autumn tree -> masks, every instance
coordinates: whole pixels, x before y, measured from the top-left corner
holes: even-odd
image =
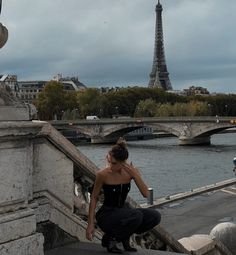
[[[150,99],[142,100],[140,101],[137,106],[135,112],[134,116],[137,117],[154,117],[157,110],[158,105],[153,99],[149,98]]]
[[[76,108],[77,104],[76,99],[77,101],[76,96],[74,92],[68,92],[64,91],[64,87],[62,83],[55,81],[49,81],[45,86],[43,90],[39,94],[38,98],[35,103],[36,107],[38,111],[39,119],[46,120],[51,120],[55,118],[60,119],[64,111],[68,110],[66,109],[71,109]]]
[[[210,115],[210,110],[207,103],[206,102],[196,101],[190,101],[192,102],[185,103],[181,103],[169,104],[171,103],[163,104],[159,104],[157,108],[156,107],[157,110],[155,116],[158,117],[165,117],[184,116],[203,116]]]
[[[82,118],[84,118],[88,115],[100,115],[101,107],[101,99],[99,90],[98,90],[94,88],[88,88],[87,90],[79,92],[77,95],[78,105],[80,114]]]

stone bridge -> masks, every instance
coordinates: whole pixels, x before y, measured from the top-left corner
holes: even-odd
[[[210,136],[226,129],[236,127],[236,117],[219,117],[205,116],[203,117],[179,117],[157,118],[138,118],[116,119],[87,120],[82,120],[70,122],[68,121],[52,121],[51,124],[59,130],[72,129],[78,130],[78,131],[91,137],[91,143],[107,143],[116,141],[121,136],[134,130],[147,126],[151,127],[155,130],[160,130],[171,134],[179,138],[179,145],[185,145],[210,144]]]

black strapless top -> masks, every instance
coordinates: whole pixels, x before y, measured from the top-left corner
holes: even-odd
[[[127,184],[119,184],[115,185],[105,184],[103,185],[104,195],[104,203],[102,203],[106,206],[115,207],[123,207],[129,191],[130,191],[130,183],[125,183]]]

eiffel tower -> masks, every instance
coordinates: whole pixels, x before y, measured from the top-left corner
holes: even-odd
[[[165,58],[164,47],[163,31],[162,20],[162,11],[163,9],[160,0],[158,0],[158,4],[156,6],[156,22],[155,37],[155,41],[154,54],[153,61],[152,70],[150,74],[150,78],[149,82],[148,87],[152,88],[153,87],[159,87],[164,89],[165,90],[172,90],[171,82],[170,81]]]

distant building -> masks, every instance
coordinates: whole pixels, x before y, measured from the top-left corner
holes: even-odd
[[[101,93],[114,92],[119,91],[121,88],[122,87],[101,87],[98,89]]]
[[[41,92],[48,81],[39,81],[35,80],[27,81],[18,81],[17,79],[17,75],[0,75],[0,85],[5,85],[9,86],[13,94],[17,97],[23,102],[27,103],[31,103],[36,99],[38,98],[38,94]],[[58,75],[53,78],[53,79],[63,84],[64,86],[64,90],[69,92],[72,91],[78,91],[86,89],[86,86],[78,80],[78,77],[62,77],[62,75]]]
[[[186,95],[208,95],[210,94],[208,90],[205,88],[199,86],[195,87],[196,86],[192,86],[187,89],[184,89],[185,96]]]
[[[62,75],[60,74],[58,74],[53,77],[53,80],[60,82],[64,85],[64,90],[69,91],[78,91],[85,90],[86,88],[86,86],[82,83],[79,81],[78,77],[62,77]]]
[[[12,92],[16,97],[19,91],[19,89],[17,81],[17,75],[0,75],[0,85],[5,85],[9,86]]]
[[[38,98],[38,94],[42,91],[44,87],[47,82],[48,81],[19,81],[18,83],[19,91],[18,96],[20,100],[26,103],[31,103],[36,99]]]

